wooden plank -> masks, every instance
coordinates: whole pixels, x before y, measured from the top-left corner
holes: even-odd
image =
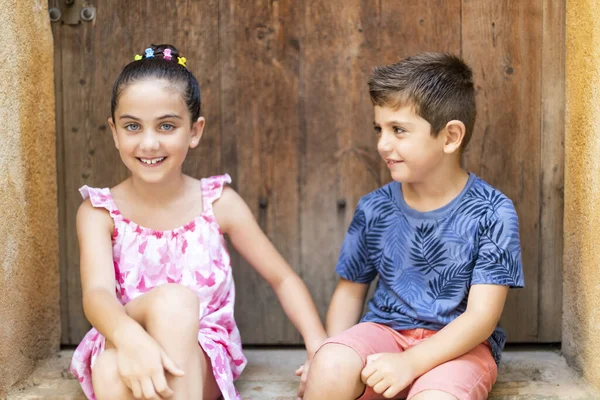
[[[365,6],[359,1],[331,0],[311,0],[305,2],[303,39],[301,43],[301,77],[300,90],[301,96],[303,141],[301,147],[302,166],[301,173],[301,261],[303,277],[308,284],[320,312],[324,316],[337,281],[337,276],[334,269],[345,233],[360,197],[380,186],[379,157],[376,151],[376,141],[372,126],[372,109],[366,84],[368,75],[375,64],[380,16],[379,6]]]
[[[299,48],[299,7],[293,0],[279,1],[255,1],[252,7],[247,7],[242,0],[221,1],[220,50],[222,73],[222,124],[224,169],[232,175],[234,186],[250,207],[263,230],[288,262],[299,271],[299,220],[298,175],[299,161],[298,148],[300,140],[298,104]],[[285,315],[273,291],[248,263],[237,254],[232,254],[237,296],[236,307],[236,319],[245,344],[301,343],[301,337]]]
[[[66,232],[65,268],[68,315],[67,329],[62,341],[68,344],[77,344],[89,327],[82,311],[78,248],[75,227],[75,214],[81,200],[77,189],[84,184],[100,187],[113,186],[129,175],[114,146],[106,120],[110,115],[110,95],[112,83],[124,65],[151,43],[171,43],[177,46],[188,60],[189,69],[196,74],[203,90],[204,113],[209,123],[201,147],[189,155],[183,170],[197,177],[219,172],[221,163],[219,127],[219,66],[214,60],[218,59],[218,0],[203,1],[179,0],[174,2],[142,1],[117,2],[107,6],[101,2],[93,1],[88,2],[97,8],[97,17],[94,22],[60,27],[60,44],[62,51],[62,71],[56,71],[65,77],[62,82],[63,102],[62,128],[64,159],[64,208],[65,222],[61,228]]]
[[[406,1],[382,2],[381,41],[381,49],[377,56],[380,64],[391,64],[407,56],[426,51],[449,52],[460,55],[461,47],[461,0],[422,0],[420,1]],[[380,167],[382,184],[392,181],[389,170],[385,164],[381,161]]]
[[[65,177],[63,123],[63,107],[62,64],[61,33],[62,31],[60,23],[51,23],[51,27],[53,36],[54,56],[54,67],[55,105],[56,137],[57,190],[58,211],[59,225],[62,228],[66,223],[66,198],[64,178]],[[68,285],[68,269],[66,253],[68,235],[66,229],[59,229],[59,263],[60,283],[61,325],[61,343],[65,344],[69,344],[68,336],[70,320],[69,316]],[[58,7],[59,0],[48,0],[48,8]]]
[[[462,55],[474,70],[477,92],[478,117],[473,138],[465,154],[466,167],[502,191],[514,201],[519,216],[526,289],[511,291],[501,323],[507,331],[509,339],[514,342],[525,342],[538,340],[538,320],[540,245],[539,217],[540,213],[540,185],[541,99],[542,31],[542,0],[523,2],[501,2],[490,0],[472,1],[464,0],[462,4]]]
[[[542,114],[541,125],[541,196],[540,234],[539,247],[540,254],[539,323],[538,340],[544,342],[560,342],[562,334],[562,292],[563,224],[564,146],[565,90],[565,0],[543,0],[543,40],[542,44],[541,99]]]

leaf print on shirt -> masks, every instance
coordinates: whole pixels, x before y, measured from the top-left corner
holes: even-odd
[[[440,269],[443,268],[447,259],[445,255],[446,251],[443,244],[436,234],[435,226],[424,224],[416,228],[416,233],[412,240],[411,255],[411,260],[414,264],[422,273],[427,274],[434,272],[439,275],[441,273]]]
[[[367,261],[368,255],[366,244],[363,239],[365,227],[365,214],[360,210],[355,213],[342,246],[341,257],[340,263],[341,262],[347,265],[349,275],[351,280],[361,280]]]
[[[494,214],[506,200],[506,198],[500,191],[490,190],[484,186],[479,186],[477,187],[473,187],[465,197],[463,202],[459,207],[459,212],[476,219],[484,217],[491,210]]]
[[[468,290],[474,264],[470,262],[470,265],[458,264],[453,265],[441,271],[440,275],[429,282],[429,289],[426,294],[432,299],[432,303],[438,300],[449,300],[461,296],[465,296]]]

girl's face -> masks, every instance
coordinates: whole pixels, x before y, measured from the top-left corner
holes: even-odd
[[[134,177],[149,183],[165,182],[181,173],[181,169],[189,148],[193,148],[197,146],[202,135],[205,122],[202,116],[192,124],[191,117],[179,88],[164,80],[141,80],[133,83],[124,89],[120,94],[114,116],[108,120],[116,146],[124,163]]]

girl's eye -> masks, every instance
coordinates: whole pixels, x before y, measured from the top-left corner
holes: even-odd
[[[167,131],[171,131],[171,130],[175,129],[174,125],[168,123],[164,123],[160,125],[161,130]]]
[[[140,129],[140,128],[139,124],[133,123],[129,124],[128,123],[125,127],[126,130],[131,131],[136,131]]]

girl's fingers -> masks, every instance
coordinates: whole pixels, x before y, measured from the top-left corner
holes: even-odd
[[[174,393],[173,392],[168,385],[163,371],[162,371],[151,378],[156,391],[163,399],[167,399],[172,397]]]
[[[175,364],[168,356],[163,350],[161,353],[161,359],[164,369],[166,370],[173,375],[178,376],[180,376],[179,377],[184,375],[184,371],[178,368]]]
[[[134,380],[130,382],[131,386],[130,387],[132,391],[133,396],[137,399],[140,400],[143,398],[142,395],[142,389],[140,383],[136,380]]]

